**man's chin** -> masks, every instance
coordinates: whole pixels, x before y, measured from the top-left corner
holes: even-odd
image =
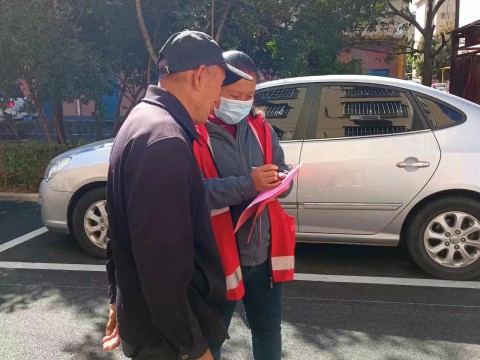
[[[208,119],[208,117],[206,116],[201,119],[203,120],[193,119],[192,120],[195,125],[202,125],[206,123]]]

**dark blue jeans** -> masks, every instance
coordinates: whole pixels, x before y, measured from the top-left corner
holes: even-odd
[[[253,355],[255,360],[280,360],[282,348],[281,335],[281,317],[282,301],[283,283],[273,283],[273,288],[271,288],[270,278],[271,274],[268,261],[260,265],[251,267],[242,267],[242,273],[245,289],[245,294],[242,300],[248,324],[251,330],[252,338]],[[236,305],[236,301],[230,301],[227,306],[224,321],[227,327],[229,327]],[[211,349],[215,360],[220,360],[220,355],[221,345],[211,345]]]

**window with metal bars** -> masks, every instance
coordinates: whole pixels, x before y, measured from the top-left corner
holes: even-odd
[[[366,98],[377,97],[375,98],[382,97],[399,97],[399,91],[391,89],[382,88],[364,87],[354,87],[356,88],[345,89],[345,97],[350,98]]]
[[[315,138],[320,139],[382,135],[410,132],[425,129],[426,127],[412,105],[405,91],[378,86],[362,86],[331,85],[322,87],[319,102],[319,115]]]
[[[272,88],[267,88],[257,91],[255,97],[254,105],[259,111],[263,112],[280,140],[285,141],[303,139],[308,118],[307,107],[305,101],[308,88],[305,84],[294,84],[296,86]]]
[[[379,135],[385,134],[400,133],[408,131],[407,130],[406,126],[373,126],[363,127],[346,126],[344,129],[344,135],[348,137],[356,136]]]
[[[297,99],[298,97],[299,91],[297,88],[293,87],[291,88],[285,88],[277,89],[269,91],[262,92],[257,95],[257,99],[266,101],[271,100],[280,100]]]
[[[289,103],[284,103],[282,104],[273,104],[266,106],[265,107],[265,114],[267,118],[268,119],[272,119],[287,118],[289,112],[291,108],[288,104]]]
[[[408,117],[408,111],[407,107],[400,101],[372,101],[370,102],[346,102],[342,103],[343,109],[343,115],[348,117],[354,115],[378,115],[383,118],[388,117],[403,118]]]

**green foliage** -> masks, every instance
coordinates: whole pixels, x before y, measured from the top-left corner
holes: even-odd
[[[47,166],[52,159],[58,155],[74,147],[70,145],[62,145],[54,143],[36,142],[31,141],[21,142],[8,142],[0,141],[0,191],[22,191],[35,192],[37,191]]]
[[[0,88],[9,90],[22,79],[28,84],[31,98],[37,107],[41,108],[46,101],[54,109],[58,108],[64,102],[79,98],[84,102],[97,98],[101,94],[108,94],[110,90],[108,79],[112,74],[111,65],[108,58],[102,57],[94,42],[83,41],[79,36],[77,7],[84,6],[77,1],[69,0],[52,1],[48,0],[1,0],[0,23],[0,64]],[[56,117],[57,129],[63,129],[63,117]],[[65,138],[57,132],[60,142],[65,142]]]
[[[373,26],[382,9],[378,9],[375,2],[366,2],[362,0],[310,0],[312,1],[297,2],[294,13],[286,25],[279,30],[273,41],[268,42],[272,56],[274,71],[282,77],[331,74],[348,72],[349,67],[339,63],[337,59],[340,52],[348,47],[352,41],[358,38],[363,31]],[[358,68],[359,62],[349,69],[357,74],[362,71]]]
[[[439,80],[441,79],[441,68],[450,66],[451,53],[452,49],[451,45],[452,43],[451,38],[447,37],[448,41],[446,45],[441,48],[436,56],[432,59],[433,63],[433,77]],[[422,74],[424,70],[424,54],[412,54],[411,56],[413,68],[417,74]],[[453,26],[449,25],[443,29],[433,37],[432,46],[435,51],[442,45],[442,34],[447,34],[453,30]],[[422,36],[418,43],[418,48],[420,49],[424,48],[425,44],[425,40]]]
[[[349,45],[349,37],[372,24],[382,10],[378,6],[378,2],[367,2],[359,0],[217,0],[214,1],[213,34],[223,49],[236,49],[248,53],[258,65],[262,73],[268,78],[344,72],[349,67],[338,63],[337,59],[339,52]],[[150,34],[159,34],[157,44],[161,44],[171,33],[188,28],[211,33],[212,18],[211,13],[212,0],[195,0],[165,1],[143,0],[143,7],[146,24]],[[357,68],[353,69],[357,73],[362,71]],[[156,25],[160,32],[155,30]]]
[[[31,92],[31,101],[41,113],[43,104],[48,103],[53,111],[57,134],[64,128],[60,104],[78,99],[85,103],[91,101],[100,102],[103,95],[111,94],[118,89],[120,94],[135,103],[148,82],[156,82],[156,76],[151,63],[137,22],[135,0],[55,0],[0,0],[0,86],[10,97],[21,78],[25,80]],[[143,0],[142,5],[145,24],[156,52],[172,33],[188,28],[212,33],[223,49],[238,49],[252,56],[267,79],[279,77],[341,73],[362,73],[360,61],[343,64],[338,63],[338,54],[350,45],[350,41],[362,32],[377,29],[379,16],[385,12],[385,0],[180,0],[176,1],[158,0]],[[102,106],[97,106],[94,118],[100,121],[104,116]]]

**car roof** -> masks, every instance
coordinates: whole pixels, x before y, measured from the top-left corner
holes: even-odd
[[[256,88],[258,90],[274,86],[291,85],[295,85],[313,83],[330,83],[328,82],[358,83],[398,87],[409,90],[418,92],[447,101],[455,103],[462,103],[469,106],[480,107],[478,105],[459,97],[445,92],[440,92],[436,89],[431,87],[422,85],[412,81],[393,78],[368,75],[323,75],[319,76],[310,76],[289,78],[269,81],[258,84]]]
[[[353,83],[358,82],[376,84],[380,84],[406,88],[408,89],[415,90],[429,88],[412,81],[404,80],[393,78],[368,75],[322,75],[320,76],[309,76],[288,78],[264,82],[257,85],[257,89],[261,89],[265,87],[303,83],[326,82],[351,82]]]

